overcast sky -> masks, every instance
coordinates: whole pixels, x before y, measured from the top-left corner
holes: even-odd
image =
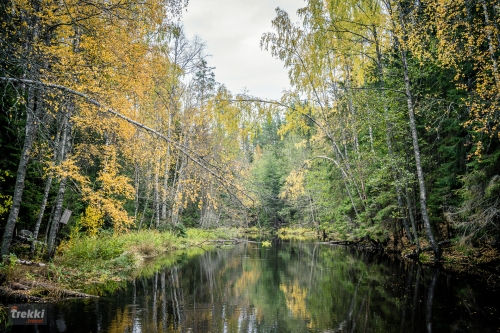
[[[189,0],[189,6],[182,16],[186,34],[190,38],[197,35],[206,42],[206,52],[212,56],[208,58],[208,66],[217,68],[214,71],[216,81],[224,84],[233,94],[242,92],[246,88],[250,94],[263,98],[279,99],[283,90],[290,88],[286,70],[281,61],[272,57],[270,51],[260,50],[260,39],[263,33],[273,31],[271,21],[276,16],[275,8],[279,7],[287,11],[293,21],[297,22],[296,12],[298,8],[305,6],[304,0]]]

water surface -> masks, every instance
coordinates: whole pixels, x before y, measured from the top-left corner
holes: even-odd
[[[48,325],[39,327],[13,326],[10,332],[217,332],[414,332],[500,332],[500,292],[485,289],[477,282],[381,255],[355,251],[347,248],[303,242],[275,241],[272,248],[263,248],[259,243],[245,243],[231,249],[212,250],[195,257],[180,255],[175,266],[148,272],[113,291],[99,290],[102,295],[99,299],[66,301],[50,305]]]

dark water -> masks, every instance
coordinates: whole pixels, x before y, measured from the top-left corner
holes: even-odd
[[[500,332],[500,292],[493,290],[486,290],[478,283],[444,273],[432,268],[425,268],[379,255],[337,247],[307,243],[278,241],[270,248],[263,248],[257,243],[242,244],[235,248],[210,251],[195,257],[179,256],[177,265],[145,273],[131,282],[123,283],[119,289],[112,292],[100,291],[104,294],[100,299],[66,301],[49,306],[49,323],[45,327],[13,326],[9,332],[248,332],[493,332]]]

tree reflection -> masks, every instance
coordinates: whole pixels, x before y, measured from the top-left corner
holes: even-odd
[[[489,298],[478,298],[470,287],[432,268],[420,266],[374,253],[358,252],[344,248],[296,242],[279,242],[272,248],[261,248],[257,243],[247,243],[230,250],[210,251],[191,259],[188,254],[179,258],[181,264],[144,275],[131,282],[128,287],[108,298],[75,303],[73,310],[61,308],[49,322],[49,332],[58,332],[56,320],[66,323],[68,332],[246,332],[415,332],[470,331],[472,327],[476,332],[484,327],[495,329],[499,319],[492,310],[482,311],[488,306],[481,304]],[[81,322],[82,312],[88,320]],[[75,321],[82,324],[71,326]]]
[[[434,271],[432,279],[428,289],[427,303],[426,308],[426,325],[427,331],[428,333],[432,333],[432,308],[433,302],[436,283],[439,275],[439,270],[437,267]]]

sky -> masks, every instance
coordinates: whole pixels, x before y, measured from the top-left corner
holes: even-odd
[[[196,35],[206,42],[206,53],[211,56],[207,59],[209,67],[216,67],[214,71],[216,81],[224,84],[234,94],[241,93],[246,90],[250,94],[261,98],[274,99],[279,99],[283,90],[289,88],[289,82],[287,72],[280,60],[272,57],[271,52],[260,49],[260,39],[263,33],[274,31],[271,24],[272,19],[276,16],[275,8],[279,7],[287,11],[293,22],[299,21],[296,15],[297,9],[305,6],[304,0],[190,0],[186,11],[184,11],[182,20],[184,24],[186,34],[190,39]]]

